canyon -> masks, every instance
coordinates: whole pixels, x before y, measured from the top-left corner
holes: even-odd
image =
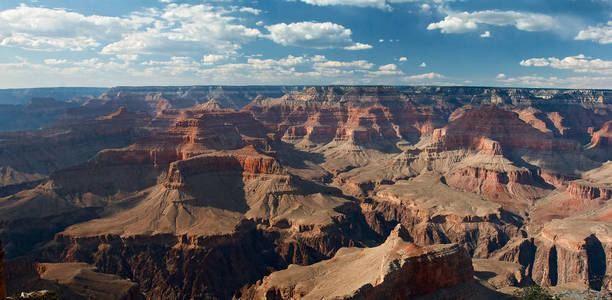
[[[63,295],[100,297],[99,288],[112,288],[110,299],[364,299],[481,299],[510,296],[514,290],[534,284],[559,291],[590,290],[609,297],[612,287],[612,91],[456,87],[315,86],[198,86],[190,87],[115,87],[95,96],[72,99],[36,98],[27,103],[0,107],[0,121],[11,118],[38,119],[37,123],[0,126],[0,237],[5,254],[6,287],[11,293],[53,290]]]

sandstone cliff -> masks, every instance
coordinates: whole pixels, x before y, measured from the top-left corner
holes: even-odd
[[[398,225],[390,234],[386,241],[378,247],[362,249],[358,248],[341,248],[332,259],[307,266],[290,265],[286,270],[276,272],[264,278],[251,288],[242,292],[239,298],[248,299],[386,299],[413,298],[426,295],[428,299],[435,299],[447,289],[452,289],[454,294],[453,299],[467,299],[473,291],[469,284],[472,280],[473,270],[470,259],[464,249],[455,245],[439,245],[424,247],[409,243],[402,237],[404,228]]]

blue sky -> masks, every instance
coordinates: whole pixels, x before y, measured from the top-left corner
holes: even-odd
[[[241,1],[119,0],[54,0],[22,1],[3,0],[0,5],[0,88],[67,86],[254,84],[324,84],[455,85],[517,86],[584,88],[612,88],[612,0],[517,0],[513,1],[467,0],[248,0]]]

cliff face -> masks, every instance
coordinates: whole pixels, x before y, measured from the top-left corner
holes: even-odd
[[[6,283],[6,275],[4,269],[4,250],[3,252],[1,241],[0,244],[0,299],[2,299],[6,298],[7,294]]]
[[[609,148],[606,139],[611,112],[609,91],[410,87],[334,87],[267,87],[117,88],[69,109],[55,128],[32,132],[0,134],[0,174],[7,184],[0,194],[0,235],[9,256],[26,255],[49,262],[86,262],[102,272],[116,274],[136,282],[147,298],[153,299],[327,296],[331,286],[343,294],[337,297],[447,297],[455,294],[460,299],[483,291],[471,281],[472,272],[466,256],[479,259],[480,281],[496,289],[532,281],[545,286],[609,289],[607,265],[611,185]],[[337,271],[338,276],[313,276]],[[502,266],[504,271],[488,271]]]
[[[53,128],[38,131],[18,132],[8,132],[0,133],[0,137],[3,141],[0,148],[0,188],[24,183],[41,179],[54,171],[85,162],[92,157],[99,151],[103,149],[126,146],[133,142],[140,137],[147,135],[148,131],[142,127],[148,122],[148,117],[129,112],[124,109],[119,109],[113,114],[98,119],[66,123]]]
[[[276,131],[285,141],[296,144],[303,142],[318,144],[324,144],[332,142],[347,142],[360,145],[371,145],[375,142],[392,142],[404,139],[411,140],[418,139],[421,135],[430,133],[434,128],[443,124],[450,111],[447,105],[417,107],[405,102],[406,96],[392,88],[356,88],[352,89],[312,88],[299,93],[292,93],[277,99],[263,99],[254,101],[243,109],[252,112],[256,118],[272,130]]]
[[[426,295],[431,298],[445,289],[454,289],[455,295],[452,299],[467,299],[473,292],[468,284],[472,281],[473,271],[470,259],[464,249],[455,245],[422,247],[406,242],[402,237],[403,228],[399,224],[390,234],[386,241],[378,247],[365,249],[341,248],[332,259],[307,266],[290,265],[286,270],[273,273],[239,295],[240,299],[350,299],[411,298]]]

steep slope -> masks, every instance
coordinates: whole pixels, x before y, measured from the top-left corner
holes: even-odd
[[[122,107],[112,114],[97,119],[80,121],[61,125],[52,128],[36,131],[14,132],[0,133],[0,187],[19,184],[30,181],[41,179],[54,171],[85,162],[102,149],[126,146],[149,132],[143,128],[149,120],[146,116],[129,112]]]
[[[10,295],[37,294],[52,293],[60,299],[104,299],[108,300],[115,299],[134,300],[143,298],[139,291],[138,285],[130,281],[117,276],[98,272],[95,267],[82,263],[62,263],[58,264],[42,263],[33,263],[23,257],[6,262],[6,267],[8,271],[9,279],[7,283]]]
[[[453,299],[465,299],[473,293],[473,288],[469,285],[472,280],[473,270],[470,259],[464,249],[455,245],[439,245],[423,247],[407,242],[402,236],[402,226],[398,225],[382,245],[372,248],[341,248],[332,259],[307,266],[290,265],[287,269],[273,273],[242,293],[241,299],[383,299],[413,298],[425,295],[430,299],[435,299],[437,294],[454,293]]]

